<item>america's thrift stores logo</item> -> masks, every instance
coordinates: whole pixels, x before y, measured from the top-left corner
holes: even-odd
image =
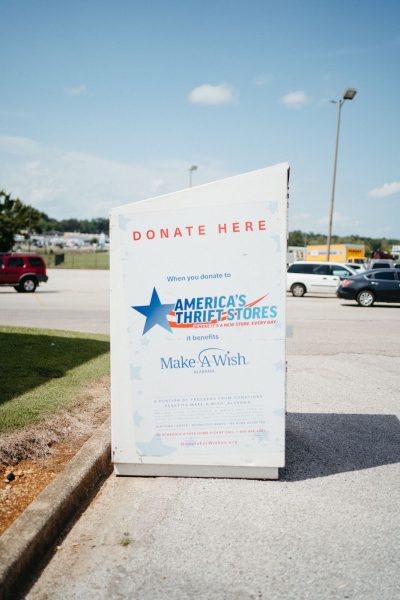
[[[276,323],[278,312],[276,304],[265,304],[268,293],[252,301],[248,301],[246,294],[237,294],[213,296],[204,296],[188,298],[179,298],[173,303],[162,303],[154,286],[149,305],[132,305],[133,309],[143,315],[146,319],[142,335],[146,334],[149,330],[158,325],[170,332],[174,329],[203,328],[213,328],[250,325],[263,325]]]

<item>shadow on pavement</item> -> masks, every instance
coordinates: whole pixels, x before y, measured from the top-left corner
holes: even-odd
[[[60,290],[55,290],[37,289],[35,292],[36,296],[38,294],[42,295],[43,294],[51,294],[60,293]],[[0,294],[2,294],[17,295],[17,291],[16,293],[15,290],[3,288],[2,290],[0,285]],[[28,293],[26,294],[20,294],[18,295],[24,298],[32,297],[32,293]]]
[[[395,308],[400,308],[399,303],[384,303],[377,301],[371,307],[367,307],[369,311],[375,308],[388,308],[386,309]],[[341,303],[341,306],[362,309],[364,310],[364,307],[360,307],[356,302],[355,300],[353,301],[349,300],[348,302],[353,302],[353,304]]]
[[[396,415],[307,413],[288,413],[287,418],[286,447],[286,468],[281,470],[280,481],[297,481],[396,463],[400,461],[400,422]]]

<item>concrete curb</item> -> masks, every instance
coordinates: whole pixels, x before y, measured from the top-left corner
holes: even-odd
[[[49,484],[10,527],[0,537],[0,600],[13,597],[20,585],[34,570],[57,539],[68,522],[81,506],[90,496],[98,482],[112,471],[110,435],[110,420],[108,419],[88,441],[68,464],[62,473]]]

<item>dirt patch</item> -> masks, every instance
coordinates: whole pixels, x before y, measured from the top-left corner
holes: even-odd
[[[71,408],[48,418],[45,422],[2,435],[0,441],[0,534],[4,531],[65,466],[94,432],[109,417],[109,404],[110,392],[109,377],[100,380],[81,393]]]

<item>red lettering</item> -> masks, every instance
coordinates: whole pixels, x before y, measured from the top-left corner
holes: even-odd
[[[246,221],[245,224],[245,229],[246,233],[248,231],[253,231],[253,223],[250,221]]]
[[[205,229],[205,225],[199,225],[198,228],[198,234],[201,235],[205,235],[206,233]]]
[[[138,231],[133,231],[133,240],[136,241],[141,239],[141,233]]]
[[[240,230],[239,226],[239,222],[236,222],[232,223],[232,228],[233,232],[239,232]]]
[[[259,220],[258,223],[258,227],[260,231],[265,231],[266,229],[266,221],[264,220]]]
[[[155,238],[155,231],[150,229],[146,231],[146,235],[147,239],[149,239],[150,240]]]
[[[225,224],[218,224],[218,231],[219,235],[221,233],[227,233],[227,225]]]
[[[167,229],[160,229],[160,237],[163,238],[169,238],[169,230]]]
[[[178,228],[175,228],[174,234],[174,238],[177,237],[182,237],[182,233],[180,229],[180,228],[176,227]]]
[[[194,226],[186,226],[185,228],[188,232],[189,237],[193,234],[191,233],[193,228],[193,227]]]

